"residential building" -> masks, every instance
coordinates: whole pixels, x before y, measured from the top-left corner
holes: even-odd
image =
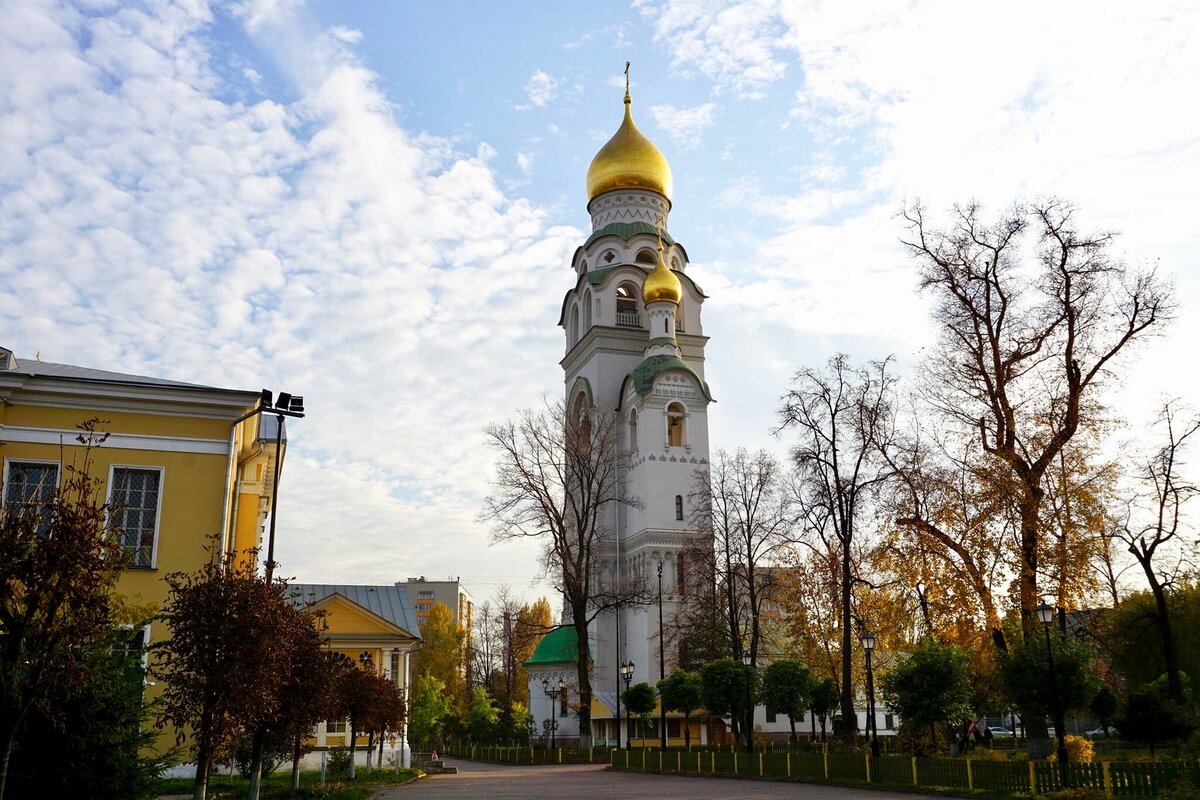
[[[322,613],[325,629],[323,633],[327,648],[344,655],[360,665],[392,680],[405,696],[409,697],[410,656],[420,645],[414,611],[406,585],[291,584],[294,601]],[[348,745],[349,728],[345,719],[321,722],[314,731],[315,747],[319,750]],[[406,727],[381,744],[395,764],[398,758],[400,766],[409,766],[410,758]],[[368,738],[364,735],[355,743],[365,745]]]
[[[418,625],[424,624],[434,604],[440,603],[450,609],[456,622],[466,630],[469,639],[473,630],[474,616],[474,601],[470,592],[463,587],[460,579],[456,578],[443,581],[429,580],[424,576],[407,578],[404,582],[397,582],[397,586],[405,587],[410,591],[414,605]]]
[[[37,502],[62,483],[68,467],[82,468],[88,455],[90,474],[99,480],[131,560],[116,589],[136,603],[161,607],[168,595],[163,576],[175,572],[194,572],[207,563],[214,543],[219,551],[245,552],[261,543],[264,522],[271,511],[271,492],[276,463],[276,417],[258,415],[236,422],[258,404],[261,392],[227,389],[16,357],[10,350],[0,347],[0,500],[5,504]],[[169,632],[156,620],[134,635],[139,645],[165,639]],[[104,440],[87,451],[78,426],[92,418]],[[151,699],[162,687],[148,686],[147,695]],[[163,736],[162,747],[172,744],[170,736]]]

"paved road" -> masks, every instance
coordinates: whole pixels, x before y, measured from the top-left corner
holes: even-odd
[[[601,765],[578,765],[517,767],[447,759],[446,764],[459,767],[459,775],[429,776],[404,786],[384,791],[376,796],[382,800],[442,800],[448,798],[470,798],[477,800],[492,798],[521,798],[525,800],[555,800],[562,797],[571,800],[671,800],[676,797],[691,800],[727,800],[783,798],[809,800],[933,800],[932,796],[796,783],[611,772]]]

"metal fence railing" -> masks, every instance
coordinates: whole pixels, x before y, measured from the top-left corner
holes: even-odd
[[[726,748],[688,751],[635,748],[631,750],[608,749],[607,758],[611,767],[620,770],[854,784],[870,784],[951,790],[981,791],[992,794],[1036,796],[1069,788],[1102,790],[1106,797],[1152,797],[1183,782],[1200,789],[1200,761],[1070,763],[1064,772],[1056,762],[959,758],[921,758],[905,755],[882,755],[878,758],[854,753],[793,751],[744,753]]]

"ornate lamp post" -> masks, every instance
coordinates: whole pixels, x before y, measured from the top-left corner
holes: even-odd
[[[657,566],[658,590],[658,608],[660,663],[660,681],[665,680],[665,667],[664,642],[665,634],[663,626],[663,607],[662,586],[663,564],[660,560]],[[660,729],[661,749],[665,751],[667,747],[666,710],[660,696],[659,704],[660,708]]]
[[[550,716],[549,716],[551,736],[551,749],[556,749],[556,730],[558,726],[556,717],[557,713],[556,702],[559,697],[565,692],[565,682],[560,678],[556,688],[552,688],[548,679],[543,679],[542,683],[543,691],[551,700]]]
[[[1043,624],[1045,635],[1051,685],[1052,711],[1054,719],[1057,742],[1057,757],[1063,779],[1063,785],[1067,785],[1068,767],[1068,753],[1065,743],[1065,721],[1057,684],[1056,669],[1051,646],[1050,635],[1050,627],[1055,615],[1055,609],[1044,602],[1037,606],[1036,613],[1039,621]]]
[[[753,666],[753,659],[750,650],[744,650],[742,659],[745,667],[745,701],[747,707],[745,721],[746,753],[753,753],[753,720],[754,708],[751,695],[751,670]]]
[[[620,670],[620,675],[624,684],[627,691],[632,681],[635,665],[630,661],[621,665]],[[626,749],[631,749],[631,720],[628,707],[628,703],[626,703]]]
[[[871,753],[873,758],[879,758],[879,747],[877,733],[876,712],[873,679],[872,652],[876,643],[876,637],[868,631],[863,634],[862,640],[866,661],[866,677],[868,694],[867,725],[867,731],[871,738]]]

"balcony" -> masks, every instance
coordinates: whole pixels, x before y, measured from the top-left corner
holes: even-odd
[[[616,325],[619,327],[642,328],[640,317],[640,313],[636,311],[616,311]]]

